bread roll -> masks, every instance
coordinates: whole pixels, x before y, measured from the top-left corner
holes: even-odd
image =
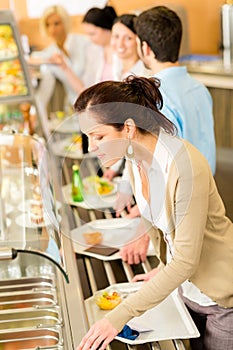
[[[84,233],[83,236],[84,238],[86,243],[90,245],[94,245],[101,244],[102,240],[102,233],[100,232],[92,232],[90,233]]]

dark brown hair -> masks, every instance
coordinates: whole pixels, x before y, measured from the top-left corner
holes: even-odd
[[[162,95],[159,90],[160,82],[157,78],[153,78],[137,77],[132,75],[121,81],[105,81],[94,85],[83,91],[77,99],[74,105],[75,111],[79,113],[88,111],[94,114],[98,122],[104,124],[111,125],[120,131],[123,127],[125,122],[128,118],[132,118],[139,129],[143,133],[149,132],[154,134],[158,134],[161,128],[171,134],[175,134],[176,128],[173,123],[166,118],[160,111],[163,105]]]
[[[135,18],[138,17],[134,14],[124,14],[122,15],[117,17],[114,21],[113,25],[117,23],[120,23],[124,25],[129,29],[135,34],[136,34],[136,32],[134,24]]]
[[[115,9],[111,6],[107,6],[102,9],[97,7],[94,7],[88,10],[86,14],[85,14],[82,22],[92,24],[98,27],[105,29],[111,30],[115,19],[117,16]]]
[[[164,6],[157,6],[141,13],[135,20],[135,25],[137,36],[139,37],[141,44],[144,40],[154,53],[156,59],[161,62],[176,62],[179,57],[179,52],[181,43],[182,33],[182,24],[180,19],[176,13],[170,9]]]

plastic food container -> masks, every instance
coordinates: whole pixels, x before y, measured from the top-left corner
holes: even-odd
[[[122,301],[122,297],[121,296],[118,292],[114,291],[109,291],[103,290],[95,293],[94,298],[96,304],[100,309],[107,310],[111,310],[113,309]]]

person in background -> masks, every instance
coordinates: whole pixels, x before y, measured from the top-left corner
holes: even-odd
[[[110,6],[105,6],[103,9],[95,7],[87,11],[83,18],[83,28],[89,40],[92,44],[92,48],[87,51],[87,55],[85,57],[85,64],[82,76],[76,72],[71,65],[69,65],[62,55],[53,56],[53,60],[59,67],[62,71],[75,94],[77,96],[81,91],[97,82],[105,80],[113,79],[113,52],[110,43],[111,35],[111,31],[114,20],[117,16],[114,8]]]
[[[114,80],[122,80],[131,74],[142,76],[149,76],[149,71],[145,67],[142,61],[139,57],[137,50],[136,31],[134,27],[135,14],[123,14],[117,17],[114,21],[112,29],[111,44],[114,51],[117,57],[116,58],[113,66]],[[120,173],[123,168],[123,161],[120,161],[112,167],[111,167],[104,172],[103,176],[111,181],[112,179]]]
[[[163,97],[163,106],[161,110],[169,120],[173,122],[177,128],[179,136],[187,140],[195,146],[205,156],[209,163],[213,174],[215,173],[216,161],[216,150],[214,130],[213,107],[212,99],[210,94],[206,87],[198,81],[190,76],[185,66],[180,66],[178,60],[182,34],[182,24],[180,19],[176,13],[168,8],[163,6],[157,6],[141,13],[135,20],[135,27],[138,38],[138,53],[145,66],[150,69],[154,77],[157,77],[161,82],[160,91]],[[123,260],[131,264],[140,262],[145,260],[149,244],[149,238],[146,234],[138,240],[131,244],[122,248],[120,253]],[[116,207],[118,217],[120,212],[126,205],[130,212],[128,217],[134,217],[140,215],[137,205],[130,209],[130,201],[132,192],[129,185],[127,187],[128,177],[125,171],[123,175],[122,185],[119,183],[119,197]]]
[[[110,166],[125,156],[131,183],[141,216],[151,234],[151,238],[156,247],[158,229],[162,234],[167,246],[167,263],[143,275],[135,276],[133,281],[144,280],[145,282],[140,289],[123,300],[120,304],[92,326],[80,343],[76,350],[104,350],[128,321],[159,304],[173,291],[179,288],[179,292],[199,329],[201,337],[191,340],[192,350],[231,350],[233,346],[233,285],[232,280],[233,242],[233,224],[225,215],[225,208],[218,191],[208,162],[201,152],[189,142],[176,136],[176,127],[162,112],[163,100],[159,87],[160,81],[154,77],[150,78],[130,76],[121,82],[109,81],[99,83],[82,92],[76,101],[74,107],[79,116],[80,129],[88,136],[90,150],[96,154],[105,166]],[[196,128],[202,129],[201,122]],[[172,92],[176,97],[176,89]]]
[[[111,41],[111,45],[113,50],[117,57],[116,64],[113,68],[114,68],[114,80],[122,80],[131,74],[145,76],[149,74],[142,61],[139,57],[137,49],[136,32],[134,25],[134,21],[137,16],[134,14],[124,14],[117,17],[114,21],[112,29]]]
[[[96,49],[90,41],[87,36],[75,33],[70,33],[71,25],[71,19],[66,9],[59,5],[55,5],[45,9],[40,21],[41,29],[45,35],[51,39],[52,43],[39,53],[41,60],[50,64],[42,64],[42,80],[37,93],[45,102],[47,104],[53,93],[56,81],[56,79],[62,82],[70,104],[73,105],[74,101],[77,96],[77,90],[81,91],[83,89],[84,83],[88,86],[93,82],[92,77],[86,75],[86,66],[88,58],[91,55],[96,54]],[[79,78],[75,82],[75,90],[71,78],[71,82],[69,74],[77,76]],[[38,51],[34,54],[38,56]],[[62,68],[67,67],[67,71]],[[79,84],[79,89],[77,89],[77,84]]]
[[[85,32],[93,43],[97,45],[102,49],[101,53],[98,57],[94,57],[94,61],[92,67],[96,70],[94,75],[95,79],[95,83],[98,82],[113,79],[113,51],[111,45],[111,32],[114,20],[117,16],[115,9],[111,6],[107,6],[102,9],[96,7],[92,8],[84,15],[82,23],[83,23],[83,28]]]

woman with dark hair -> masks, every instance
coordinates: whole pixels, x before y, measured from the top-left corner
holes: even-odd
[[[102,53],[99,57],[95,57],[93,64],[96,70],[95,81],[96,82],[113,79],[113,69],[112,71],[113,53],[112,48],[110,43],[111,39],[111,32],[114,20],[117,16],[115,9],[111,6],[107,6],[102,9],[95,7],[90,9],[84,16],[82,23],[85,32],[89,37],[92,42],[102,48]]]
[[[134,25],[134,21],[137,16],[133,14],[124,14],[117,17],[114,21],[112,29],[111,44],[116,55],[118,59],[114,68],[114,80],[121,80],[125,78],[131,74],[142,76],[148,76],[149,71],[145,69],[144,63],[140,60],[137,50],[136,31]]]
[[[163,102],[159,87],[159,80],[155,78],[135,77],[131,76],[122,82],[110,81],[99,83],[82,92],[76,101],[74,106],[79,115],[80,128],[88,137],[90,150],[96,154],[105,166],[111,166],[118,160],[125,157],[130,176],[130,180],[143,222],[155,246],[159,241],[159,231],[162,235],[167,246],[167,260],[166,265],[161,264],[147,274],[136,276],[133,281],[142,280],[146,281],[138,292],[131,295],[103,318],[92,326],[76,350],[105,349],[123,327],[131,318],[138,316],[160,303],[175,289],[179,287],[179,292],[192,314],[206,319],[205,330],[201,340],[203,346],[198,349],[213,350],[231,350],[233,346],[233,286],[232,282],[233,240],[233,224],[225,215],[225,209],[214,180],[208,161],[196,148],[187,141],[176,136],[176,127],[160,112]],[[141,225],[137,233],[143,235],[145,230],[140,231]]]

